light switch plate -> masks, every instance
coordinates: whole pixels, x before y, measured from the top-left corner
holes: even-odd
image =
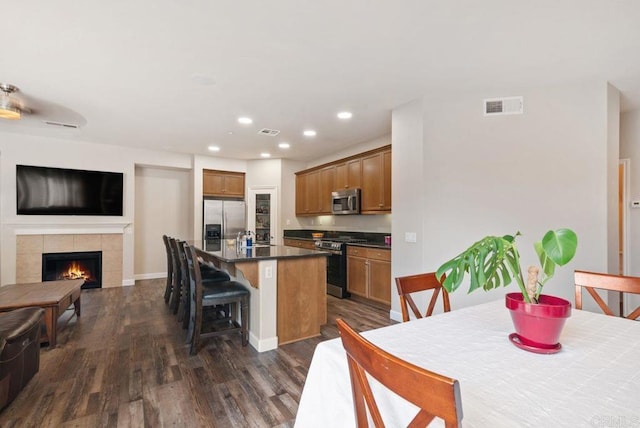
[[[417,234],[414,232],[406,232],[405,235],[405,241],[408,242],[414,243],[417,242]]]

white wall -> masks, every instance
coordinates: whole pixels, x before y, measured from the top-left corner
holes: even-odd
[[[134,257],[135,165],[149,165],[187,169],[191,168],[192,163],[191,156],[182,154],[126,148],[125,147],[81,142],[52,137],[38,137],[7,133],[0,133],[0,224],[0,261],[1,269],[0,284],[4,285],[15,282],[16,244],[15,234],[17,229],[50,227],[63,228],[80,226],[89,228],[111,226],[122,227],[124,231],[123,242],[123,284],[130,285],[134,283]],[[124,215],[120,217],[88,216],[16,216],[15,169],[16,164],[124,172]]]
[[[573,270],[577,268],[598,271],[607,270],[608,186],[609,149],[608,144],[608,87],[600,82],[595,82],[497,93],[452,95],[445,99],[426,99],[393,110],[394,167],[393,172],[393,276],[433,271],[443,262],[458,254],[469,245],[488,234],[510,234],[520,230],[524,235],[517,239],[524,267],[537,262],[532,246],[548,229],[566,227],[574,229],[580,238],[576,258],[568,265],[560,269],[544,291],[573,301]],[[524,95],[524,115],[482,117],[482,99],[504,95]],[[504,290],[466,294],[467,284],[462,284],[462,289],[451,295],[454,308],[500,298],[508,291],[515,291],[515,284]],[[418,232],[418,243],[411,245],[398,242],[406,230]],[[392,286],[392,314],[399,310],[397,294]],[[422,131],[422,154],[416,145]],[[409,157],[408,152],[422,158],[421,162]],[[416,251],[422,252],[422,260],[416,261]],[[418,224],[418,217],[422,218],[422,231]]]
[[[630,174],[629,189],[630,200],[635,201],[640,200],[640,110],[634,110],[636,111],[626,112],[621,115],[620,138],[620,157],[624,159],[629,159],[630,163],[629,174]],[[628,269],[628,274],[634,276],[640,276],[640,209],[627,209],[629,219],[628,223],[629,253],[628,257],[629,263]]]
[[[167,268],[165,248],[161,240],[162,234],[182,239],[190,238],[193,224],[191,172],[190,170],[149,167],[135,167],[135,207],[134,266],[135,279],[161,278],[166,276]]]
[[[620,158],[631,160],[628,173],[630,174],[629,185],[630,202],[640,200],[640,110],[635,110],[621,115],[620,130]],[[640,209],[632,209],[625,207],[628,218],[628,224],[629,230],[627,231],[628,243],[628,269],[627,274],[633,276],[640,276]],[[625,304],[628,309],[632,309],[640,305],[640,296],[628,296]]]
[[[618,204],[619,192],[619,171],[620,149],[620,92],[613,86],[608,83],[606,95],[606,105],[607,155],[607,221],[608,257],[608,267],[607,272],[613,274],[620,274],[619,242],[619,218],[618,214],[619,208]],[[615,298],[612,294],[610,297]]]

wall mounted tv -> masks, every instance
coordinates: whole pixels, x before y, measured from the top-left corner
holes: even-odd
[[[76,215],[99,216],[123,216],[123,173],[67,169],[20,165],[16,165],[17,196],[17,215]]]

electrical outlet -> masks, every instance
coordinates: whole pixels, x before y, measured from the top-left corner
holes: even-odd
[[[265,278],[269,279],[272,278],[273,278],[273,269],[271,266],[267,266],[266,268],[265,266]]]
[[[290,219],[286,219],[286,225],[290,225],[291,224],[291,220]]]

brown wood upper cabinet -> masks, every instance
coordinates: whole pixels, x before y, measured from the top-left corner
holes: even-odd
[[[244,198],[245,194],[245,173],[213,170],[205,170],[203,172],[203,196],[211,196],[235,198]]]
[[[331,192],[344,189],[361,188],[361,210],[363,214],[379,214],[391,212],[391,146],[387,146],[296,173],[296,216],[331,214]]]
[[[361,159],[354,159],[335,165],[336,173],[336,184],[334,190],[358,188],[361,186],[361,173],[362,175],[361,166],[362,164]]]
[[[362,158],[362,179],[361,210],[363,213],[380,211],[387,212],[391,211],[391,150],[387,150],[382,152],[369,155]]]
[[[329,166],[324,168],[302,173],[296,174],[296,214],[300,216],[307,215],[322,215],[331,213],[331,192],[333,191],[335,183],[335,166]]]

